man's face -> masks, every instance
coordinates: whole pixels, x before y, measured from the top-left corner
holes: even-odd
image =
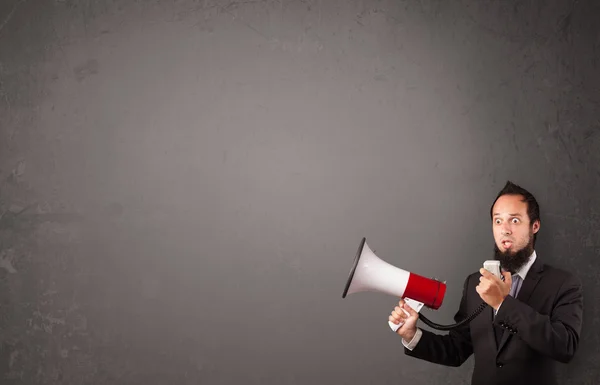
[[[492,221],[495,244],[494,250],[496,259],[500,260],[503,268],[513,273],[526,263],[533,251],[533,236],[539,229],[539,220],[531,224],[527,212],[527,203],[523,201],[523,197],[519,195],[504,195],[496,201],[492,211],[493,216]]]

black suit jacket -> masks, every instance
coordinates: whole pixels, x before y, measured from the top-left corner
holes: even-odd
[[[528,272],[516,298],[507,296],[494,319],[492,307],[487,306],[471,323],[451,331],[446,335],[436,334],[427,330],[422,330],[423,334],[416,347],[411,351],[405,348],[406,355],[442,365],[459,367],[474,353],[474,370],[472,374],[472,385],[533,385],[556,385],[555,362],[568,363],[574,356],[578,347],[582,324],[583,308],[582,285],[576,277],[568,272],[542,263],[538,257]],[[465,281],[460,306],[454,321],[461,321],[474,311],[483,301],[476,291],[476,287],[479,283],[480,273],[472,273]],[[497,346],[493,328],[500,328],[503,335]]]

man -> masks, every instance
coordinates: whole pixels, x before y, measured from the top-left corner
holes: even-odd
[[[454,321],[459,322],[473,312],[483,301],[490,306],[469,323],[451,331],[446,335],[439,335],[416,327],[418,314],[401,299],[388,319],[396,324],[405,323],[395,332],[402,337],[405,354],[437,364],[458,367],[474,354],[474,369],[471,380],[473,385],[509,384],[514,385],[526,384],[547,385],[557,384],[554,373],[555,362],[569,363],[577,351],[582,324],[583,305],[581,282],[570,273],[543,263],[535,251],[535,242],[541,223],[538,203],[531,193],[519,186],[508,181],[491,206],[495,258],[501,261],[503,280],[483,269],[468,276],[464,282],[463,293],[459,308]],[[406,315],[402,309],[407,310],[410,316]]]

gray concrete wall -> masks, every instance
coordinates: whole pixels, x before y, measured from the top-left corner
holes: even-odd
[[[464,277],[490,258],[493,243],[487,209],[507,178],[531,190],[541,203],[543,221],[538,248],[540,259],[578,274],[585,286],[585,323],[577,359],[559,370],[563,385],[600,382],[599,294],[600,206],[598,202],[600,153],[598,2],[575,2],[401,1],[33,1],[5,0],[0,6],[0,375],[3,384],[398,384],[468,384],[473,360],[458,368],[445,368],[404,357],[400,341],[387,327],[387,318],[397,299],[372,293],[340,298],[357,245],[364,235],[380,257],[401,268],[448,281],[448,296],[439,312],[426,312],[437,323],[451,323],[459,301]]]

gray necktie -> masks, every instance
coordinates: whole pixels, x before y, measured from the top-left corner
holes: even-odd
[[[511,276],[512,280],[511,287],[509,294],[511,296],[515,299],[520,289],[522,280],[520,276],[518,275],[513,275]],[[495,316],[497,312],[495,309],[493,313]]]
[[[516,298],[517,295],[520,289],[521,283],[521,277],[519,275],[515,275],[510,278],[512,278],[512,282],[511,287],[509,294],[510,295],[515,298]]]

